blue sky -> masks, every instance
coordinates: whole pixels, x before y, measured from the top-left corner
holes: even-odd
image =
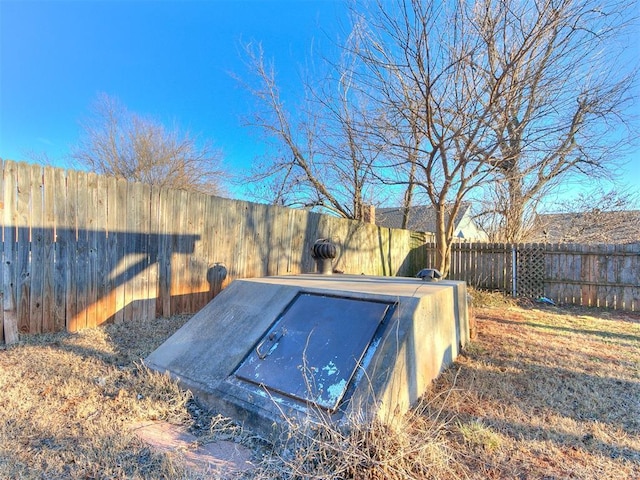
[[[250,112],[253,101],[231,76],[231,72],[244,73],[240,50],[242,42],[258,41],[263,44],[266,54],[275,60],[279,76],[286,85],[295,86],[301,68],[314,51],[330,48],[332,40],[345,35],[348,23],[346,1],[332,0],[288,0],[139,1],[135,0],[35,1],[0,0],[0,158],[28,161],[44,154],[56,165],[63,166],[70,149],[79,139],[79,125],[99,91],[116,96],[133,112],[150,115],[167,125],[173,124],[211,141],[223,150],[227,167],[232,170],[247,168],[261,150],[259,135],[242,125],[242,117]],[[640,190],[640,147],[630,157],[625,173],[629,185]],[[640,58],[636,43],[629,57]]]
[[[44,153],[61,166],[70,146],[78,141],[80,122],[99,92],[116,96],[133,112],[150,115],[168,125],[173,124],[212,141],[224,151],[226,162],[231,168],[245,167],[254,157],[258,140],[253,132],[242,126],[242,116],[249,112],[253,101],[230,73],[244,74],[240,49],[244,42],[261,41],[268,56],[273,56],[283,79],[294,82],[313,45],[334,38],[347,15],[344,3],[333,1],[287,1],[265,0],[171,2],[167,1],[0,1],[1,60],[0,69],[0,157],[21,160],[34,153]]]

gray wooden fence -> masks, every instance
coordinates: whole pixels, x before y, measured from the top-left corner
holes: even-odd
[[[309,212],[153,187],[93,174],[0,160],[0,240],[1,279],[0,340],[15,341],[17,334],[76,330],[110,321],[120,322],[197,311],[234,278],[314,272],[315,267],[309,251],[317,238],[332,237],[340,247],[336,267],[346,273],[381,275],[413,275],[425,265],[424,234],[386,228]]]
[[[120,322],[197,311],[234,278],[313,272],[315,267],[309,251],[317,238],[332,237],[340,246],[336,267],[346,273],[412,276],[424,266],[435,265],[435,248],[427,234],[386,228],[314,213],[155,187],[88,173],[0,160],[0,260],[2,267],[0,290],[0,341],[15,341],[18,334],[76,330],[110,321]],[[640,245],[582,245],[455,243],[450,278],[464,280],[471,286],[534,297],[545,296],[557,302],[635,310],[640,308]]]
[[[604,307],[634,311],[640,310],[640,243],[619,245],[545,244],[539,243],[521,244],[456,242],[453,246],[451,267],[449,278],[466,281],[470,285],[478,288],[501,291],[523,297],[546,297],[557,303]],[[427,243],[427,264],[435,265],[435,244]]]

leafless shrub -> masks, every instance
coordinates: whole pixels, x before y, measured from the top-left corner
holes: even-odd
[[[195,138],[186,133],[181,133],[177,128],[167,129],[158,121],[131,112],[115,98],[101,93],[93,106],[91,116],[82,122],[83,136],[73,152],[73,158],[86,168],[97,173],[110,175],[130,181],[136,181],[158,186],[218,195],[224,191],[223,183],[225,175],[221,167],[221,152],[214,149],[210,143],[199,145]]]

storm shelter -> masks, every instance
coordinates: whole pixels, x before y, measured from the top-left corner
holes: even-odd
[[[350,417],[364,419],[376,417],[391,422],[394,415],[404,413],[426,390],[433,379],[454,360],[469,338],[465,283],[452,281],[430,282],[410,278],[339,275],[329,276],[311,274],[236,280],[146,359],[149,367],[162,372],[168,371],[207,406],[242,423],[257,433],[270,437],[286,425],[285,419],[309,419],[321,414],[339,423]]]

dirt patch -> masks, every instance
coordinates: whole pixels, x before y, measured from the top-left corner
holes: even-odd
[[[201,443],[196,436],[186,431],[184,427],[180,427],[166,422],[143,422],[130,426],[138,437],[159,451],[179,456],[188,468],[199,473],[221,479],[236,477],[241,473],[247,473],[253,468],[252,459],[253,454],[250,449],[232,441],[220,440],[209,443]]]

